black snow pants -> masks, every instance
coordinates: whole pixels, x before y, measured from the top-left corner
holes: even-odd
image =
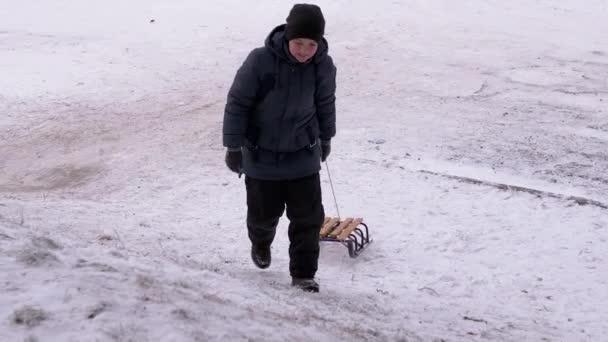
[[[247,218],[248,234],[253,245],[269,247],[274,239],[278,222],[286,207],[287,215],[290,222],[288,230],[289,241],[290,273],[292,277],[305,278],[313,278],[317,270],[319,254],[319,232],[324,219],[324,212],[319,173],[310,176],[291,180],[263,180],[246,177],[247,203],[248,207]]]

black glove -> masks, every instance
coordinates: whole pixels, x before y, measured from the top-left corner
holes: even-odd
[[[225,160],[225,162],[227,166],[231,171],[239,174],[239,176],[242,172],[242,153],[240,149],[228,149],[226,153]]]
[[[329,140],[325,141],[321,141],[321,161],[324,162],[325,162],[331,151],[331,145]]]

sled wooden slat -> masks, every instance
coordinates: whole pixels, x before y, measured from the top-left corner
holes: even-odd
[[[335,225],[339,223],[339,219],[337,218],[326,218],[322,227],[320,231],[320,236],[323,237],[327,236],[330,232],[334,229]]]
[[[356,218],[355,220],[351,219],[348,226],[344,229],[341,231],[337,237],[337,239],[341,240],[345,240],[357,227],[358,225],[362,223],[363,219],[361,218]]]
[[[337,237],[340,233],[342,231],[353,221],[353,218],[346,218],[328,235],[331,237]]]

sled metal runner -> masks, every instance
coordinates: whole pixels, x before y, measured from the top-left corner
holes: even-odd
[[[371,243],[368,226],[364,223],[362,218],[348,218],[341,220],[335,217],[326,217],[320,231],[320,240],[328,242],[337,242],[347,247],[350,257],[355,258]]]

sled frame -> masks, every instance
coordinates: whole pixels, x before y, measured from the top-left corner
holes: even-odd
[[[343,244],[348,250],[349,256],[352,258],[356,258],[372,241],[369,235],[369,227],[364,223],[362,218],[348,218],[341,220],[335,217],[326,217],[320,231],[320,241],[325,242],[333,242]]]

